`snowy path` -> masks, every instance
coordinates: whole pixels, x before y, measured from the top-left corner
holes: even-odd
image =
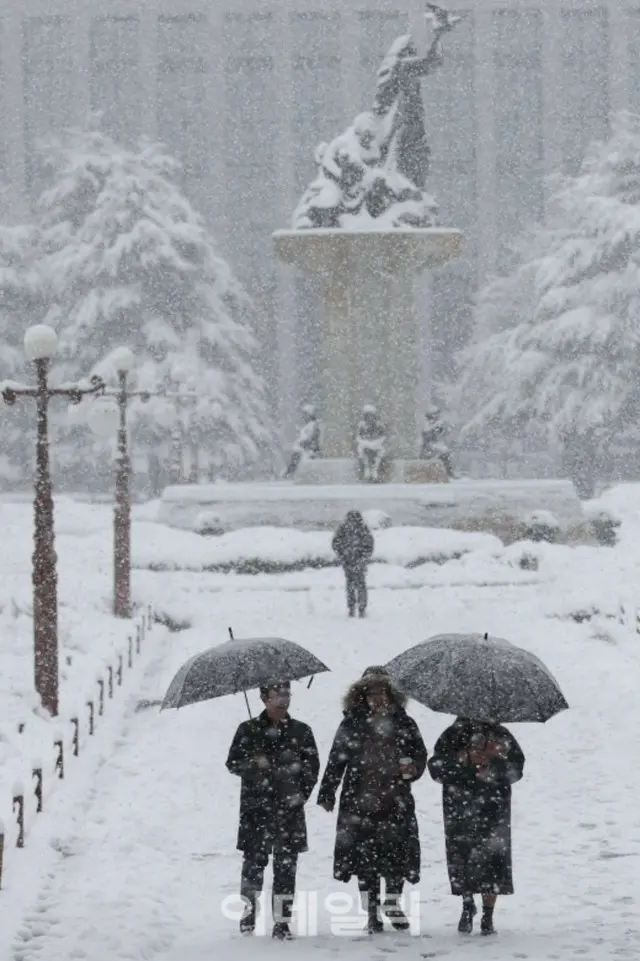
[[[237,636],[264,633],[288,635],[318,652],[335,670],[316,679],[310,690],[295,684],[293,712],[313,725],[324,761],[339,715],[339,699],[346,684],[368,664],[384,662],[395,652],[442,629],[485,630],[520,641],[544,658],[561,679],[573,709],[544,726],[515,728],[528,757],[525,780],[514,791],[515,897],[499,902],[496,917],[500,938],[461,941],[455,930],[459,904],[447,893],[438,787],[426,778],[416,786],[423,850],[423,877],[420,887],[423,937],[410,939],[399,949],[390,933],[371,943],[331,935],[329,918],[321,902],[331,892],[354,893],[353,886],[335,885],[330,878],[334,819],[311,804],[308,811],[312,851],[300,859],[299,890],[319,892],[318,933],[288,946],[275,945],[270,939],[239,940],[235,923],[222,916],[221,900],[236,892],[240,860],[235,849],[238,784],[223,767],[234,726],[245,716],[241,697],[160,715],[154,709],[131,715],[113,760],[100,771],[86,821],[68,841],[56,873],[33,906],[17,940],[7,944],[0,932],[0,961],[116,961],[139,958],[160,961],[242,961],[257,951],[273,959],[285,952],[319,961],[335,957],[382,961],[397,949],[410,961],[429,958],[467,959],[480,950],[487,961],[518,959],[577,961],[634,961],[640,954],[638,879],[640,875],[640,764],[640,710],[637,705],[637,680],[640,675],[640,642],[618,631],[618,641],[592,638],[588,627],[540,618],[541,588],[463,589],[433,591],[375,591],[370,620],[350,623],[335,608],[335,595],[321,588],[309,594],[258,592],[248,595],[217,594],[210,609],[214,631],[203,626],[173,638],[171,652],[159,674],[150,674],[143,697],[160,697],[175,668],[192,652],[222,639],[227,623],[233,623]],[[412,705],[429,748],[448,721]]]

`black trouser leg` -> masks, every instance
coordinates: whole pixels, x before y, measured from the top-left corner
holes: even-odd
[[[297,866],[297,853],[285,848],[275,848],[273,856],[273,876],[272,909],[274,923],[287,922],[291,919],[292,905],[295,893]]]
[[[246,924],[255,924],[257,899],[263,888],[264,872],[266,864],[263,858],[245,854],[242,864],[241,875],[241,888],[240,893],[246,904],[243,920]]]
[[[358,884],[363,908],[367,911],[369,919],[377,918],[381,899],[380,894],[381,880],[379,876],[372,875],[366,877],[358,878]]]
[[[358,612],[363,615],[366,611],[368,600],[368,596],[366,580],[366,568],[363,566],[358,568],[354,575],[355,579],[355,588],[357,599]]]
[[[394,897],[399,897],[402,895],[404,884],[404,878],[392,878],[388,877],[385,879],[386,887],[386,894],[387,898]]]
[[[351,615],[355,613],[357,599],[357,580],[355,571],[351,568],[345,566],[344,570],[346,582],[346,588],[348,611]]]

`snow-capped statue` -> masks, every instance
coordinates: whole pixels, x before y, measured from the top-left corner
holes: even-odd
[[[428,12],[424,15],[433,23],[434,37],[426,56],[420,58],[415,42],[410,35],[400,37],[392,44],[378,72],[375,98],[371,111],[360,114],[349,128],[330,143],[321,143],[316,150],[317,175],[305,192],[293,216],[293,229],[362,227],[368,223],[379,227],[430,227],[436,223],[437,205],[432,195],[424,192],[429,166],[429,154],[420,81],[442,64],[441,37],[458,23],[460,18],[433,4],[427,4]]]
[[[448,428],[441,415],[440,408],[432,404],[426,409],[421,434],[420,460],[440,460],[449,478],[453,477],[450,449],[446,441]]]
[[[382,469],[386,454],[386,430],[379,417],[376,407],[371,404],[364,404],[362,411],[362,417],[358,425],[356,439],[356,450],[361,480],[378,483],[382,478]]]
[[[304,421],[293,446],[291,456],[284,477],[288,479],[294,476],[303,458],[314,459],[321,455],[321,425],[314,405],[304,403],[302,410]]]

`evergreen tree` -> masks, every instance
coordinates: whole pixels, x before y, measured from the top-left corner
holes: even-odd
[[[479,432],[519,424],[523,431],[541,425],[563,440],[569,462],[592,463],[598,450],[640,414],[640,153],[640,120],[627,114],[618,117],[610,141],[593,146],[577,176],[559,181],[551,200],[548,224],[501,290],[512,290],[514,314],[522,309],[522,295],[530,281],[532,294],[526,293],[522,318],[468,350],[462,357],[459,403],[463,409],[475,412],[466,420],[469,428]]]
[[[36,231],[33,226],[0,226],[0,339],[2,346],[0,353],[0,380],[13,380],[29,383],[33,377],[33,371],[25,358],[23,340],[26,329],[32,324],[41,322],[44,311],[43,299],[36,267]],[[0,399],[2,442],[0,449],[0,480],[10,484],[21,484],[30,480],[34,456],[34,406],[25,400],[7,408]]]
[[[51,303],[46,321],[59,330],[61,373],[68,381],[88,375],[115,346],[128,345],[140,356],[139,383],[152,390],[172,382],[182,390],[187,379],[196,387],[202,447],[214,455],[224,471],[237,473],[258,456],[258,449],[269,437],[263,382],[251,366],[258,345],[252,332],[252,306],[228,265],[220,256],[209,230],[176,185],[181,167],[156,144],[143,141],[133,150],[122,147],[98,131],[72,131],[46,151],[51,180],[39,203],[42,274]],[[147,440],[165,438],[174,402],[156,400],[147,406],[135,405],[131,413]],[[75,459],[80,438],[76,431],[74,439]]]

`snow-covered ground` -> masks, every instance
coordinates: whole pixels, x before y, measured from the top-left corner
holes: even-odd
[[[76,503],[65,497],[56,502],[59,597],[60,686],[59,691],[59,716],[53,720],[39,706],[33,683],[33,639],[31,565],[33,517],[31,504],[25,499],[0,501],[0,523],[3,534],[3,550],[0,555],[0,782],[0,819],[5,835],[3,886],[6,892],[0,900],[0,913],[16,891],[28,892],[25,882],[38,885],[38,866],[43,850],[51,843],[53,812],[75,802],[82,793],[82,777],[114,749],[108,733],[122,712],[121,704],[136,689],[137,676],[146,659],[146,645],[157,642],[163,631],[148,631],[149,610],[139,611],[133,620],[116,620],[111,614],[113,558],[109,508]],[[13,800],[23,797],[25,850],[15,849],[19,831]],[[42,814],[35,790],[41,784]]]
[[[609,493],[602,500],[625,514],[621,543],[616,549],[484,545],[455,561],[414,569],[387,563],[373,568],[370,618],[350,623],[344,616],[341,576],[337,570],[255,577],[182,571],[136,571],[136,594],[191,627],[161,643],[141,685],[139,698],[159,700],[178,665],[195,651],[224,640],[228,624],[237,635],[282,634],[307,645],[333,668],[310,687],[295,684],[293,710],[314,728],[324,760],[339,718],[342,691],[369,664],[382,662],[417,641],[440,631],[487,631],[510,638],[540,655],[560,680],[572,709],[543,726],[518,726],[514,729],[527,755],[526,777],[514,790],[514,839],[516,895],[499,903],[496,915],[499,938],[462,941],[455,931],[460,905],[448,894],[440,813],[440,788],[425,777],[415,788],[422,834],[423,876],[420,886],[422,936],[399,941],[390,933],[370,944],[334,933],[325,899],[332,894],[355,893],[354,886],[335,885],[330,875],[335,820],[311,803],[308,809],[311,851],[300,860],[299,887],[307,905],[318,904],[317,923],[311,910],[307,936],[290,946],[240,940],[222,905],[237,889],[240,860],[234,849],[239,783],[225,772],[224,761],[232,734],[246,712],[241,698],[230,698],[160,715],[153,707],[139,712],[130,701],[114,753],[103,763],[75,820],[61,812],[46,881],[21,921],[4,913],[0,894],[0,961],[139,959],[198,961],[223,956],[229,961],[244,961],[257,951],[326,961],[336,955],[364,961],[398,951],[413,961],[423,958],[466,959],[479,950],[492,961],[512,959],[601,961],[635,959],[640,955],[637,878],[640,867],[639,765],[640,735],[637,689],[640,672],[640,637],[616,618],[622,601],[629,621],[634,619],[640,557],[640,491],[636,486]],[[450,720],[411,705],[429,747]],[[523,569],[518,563],[525,551],[538,559],[538,571]],[[584,610],[591,619],[579,623],[566,615]]]

